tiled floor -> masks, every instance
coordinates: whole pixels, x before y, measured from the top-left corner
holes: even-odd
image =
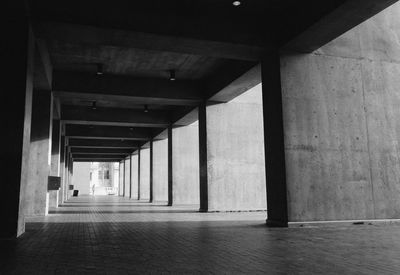
[[[74,199],[47,217],[31,219],[27,226],[27,232],[15,242],[0,242],[1,257],[0,274],[126,274],[161,273],[184,274],[202,273],[225,274],[311,274],[400,274],[400,226],[395,224],[389,225],[359,225],[324,228],[301,228],[281,229],[265,227],[265,213],[218,213],[210,214],[193,212],[195,208],[155,205],[114,197],[81,197]]]

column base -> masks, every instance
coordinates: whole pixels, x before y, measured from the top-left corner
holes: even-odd
[[[275,220],[271,220],[267,219],[266,221],[266,225],[269,227],[288,227],[288,222],[286,221]]]

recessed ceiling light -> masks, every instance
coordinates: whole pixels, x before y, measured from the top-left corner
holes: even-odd
[[[97,64],[97,70],[96,74],[98,75],[102,75],[103,73],[103,64],[99,64],[101,63]]]
[[[175,70],[170,70],[170,76],[169,80],[171,81],[175,81],[176,79],[175,74]]]
[[[232,2],[233,6],[240,6],[241,4],[241,2],[239,1],[234,1]]]
[[[96,101],[93,101],[92,104],[91,108],[92,110],[96,110],[97,108]]]
[[[148,105],[144,105],[144,112],[147,113],[149,112],[148,107]]]

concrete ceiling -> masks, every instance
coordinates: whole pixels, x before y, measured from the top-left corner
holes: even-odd
[[[152,139],[165,136],[165,130],[170,124],[182,126],[194,122],[197,118],[196,107],[205,100],[220,102],[228,101],[261,81],[259,62],[263,56],[294,44],[299,51],[310,52],[396,1],[392,0],[310,0],[306,1],[290,0],[242,0],[240,6],[234,7],[231,0],[171,0],[115,1],[81,0],[56,1],[52,0],[29,1],[28,3],[38,47],[37,55],[43,66],[39,66],[35,75],[35,87],[43,89],[47,78],[61,109],[60,114],[74,159],[78,161],[121,159]],[[170,70],[175,70],[176,81],[169,81]],[[102,64],[103,74],[97,75],[97,64]],[[146,104],[149,112],[143,112]],[[97,108],[92,108],[95,101]]]

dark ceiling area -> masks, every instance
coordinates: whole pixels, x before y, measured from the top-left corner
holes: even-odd
[[[64,129],[74,160],[121,159],[153,139],[162,138],[168,126],[184,126],[197,120],[197,105],[207,101],[226,102],[260,82],[260,60],[271,52],[276,53],[290,41],[304,33],[314,39],[302,48],[309,51],[360,21],[360,19],[335,18],[335,11],[342,7],[349,8],[356,0],[297,1],[293,0],[242,0],[239,6],[234,6],[231,0],[206,0],[202,1],[184,0],[107,1],[79,0],[60,1],[48,0],[30,0],[28,4],[28,12],[32,20],[38,50],[43,66],[36,66],[35,89],[51,89],[54,94]],[[333,19],[322,24],[332,24],[332,34],[316,35],[305,32],[331,14]],[[365,9],[359,13],[373,13],[375,7],[372,0],[366,0]],[[350,22],[343,26],[336,27],[338,21]]]

